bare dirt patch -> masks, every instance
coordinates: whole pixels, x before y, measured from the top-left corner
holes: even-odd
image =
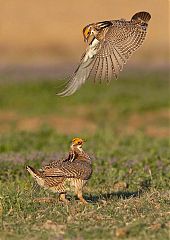
[[[46,116],[26,117],[18,116],[16,112],[0,111],[0,133],[8,132],[14,130],[35,131],[45,126],[51,127],[55,130],[60,133],[69,134],[76,134],[82,132],[86,132],[90,134],[94,134],[97,129],[97,125],[92,120],[88,119],[88,110],[84,109],[79,112],[79,113],[76,117],[67,112],[66,116],[60,116],[55,114]],[[116,128],[125,135],[135,134],[139,130],[144,132],[146,135],[154,137],[159,137],[161,138],[170,136],[170,113],[168,109],[163,109],[165,110],[146,112],[148,113],[135,113],[131,115],[126,121],[120,122],[118,123]]]
[[[164,128],[162,127],[158,128],[150,126],[151,127],[146,128],[145,132],[146,132],[147,135],[155,137],[170,137],[170,128],[166,128],[164,126]]]
[[[1,110],[0,121],[0,132],[8,132],[12,129],[19,130],[31,131],[35,131],[38,129],[44,127],[42,126],[47,126],[51,127],[57,131],[57,132],[62,133],[72,134],[85,131],[90,133],[94,133],[96,129],[96,125],[91,121],[86,119],[86,118],[81,116],[77,117],[66,117],[55,115],[50,115],[43,117],[40,116],[36,117],[23,117],[19,116],[18,117],[16,113],[8,112],[2,112]]]
[[[15,112],[7,111],[0,111],[0,122],[3,121],[10,121],[16,119],[17,115]]]
[[[71,134],[84,131],[93,132],[97,129],[96,128],[95,124],[85,119],[79,117],[79,118],[70,117],[52,116],[47,116],[49,117],[42,118],[38,117],[30,118],[25,118],[21,120],[18,121],[17,128],[20,130],[26,130],[33,131],[45,125],[47,125],[53,128],[59,132],[62,133],[66,133]]]
[[[132,134],[138,130],[143,129],[143,130],[145,133],[146,134],[153,137],[169,137],[170,135],[170,112],[168,109],[164,109],[164,110],[152,112],[145,113],[141,114],[137,113],[131,115],[129,118],[125,127],[125,132],[128,134]],[[166,121],[168,123],[164,126],[161,125],[162,121]]]
[[[0,111],[0,132],[6,132],[10,131],[11,127],[14,126],[15,123],[17,119],[17,114],[15,112],[9,111]]]

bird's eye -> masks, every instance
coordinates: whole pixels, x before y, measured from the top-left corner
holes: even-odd
[[[91,30],[88,28],[86,28],[84,32],[84,35],[87,36],[91,33]]]

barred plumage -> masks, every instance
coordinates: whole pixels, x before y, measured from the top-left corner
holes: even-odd
[[[86,184],[87,180],[91,177],[92,171],[91,159],[82,149],[83,140],[78,138],[74,138],[72,142],[70,149],[69,155],[66,159],[58,161],[54,161],[51,163],[45,166],[40,170],[36,170],[28,165],[27,168],[28,172],[30,173],[40,186],[44,188],[60,194],[60,199],[66,202],[67,200],[65,196],[68,190],[72,190],[72,187],[74,187],[74,190],[80,200],[84,203],[86,202],[82,195],[84,185]],[[70,159],[70,154],[75,157]]]
[[[149,19],[150,21],[151,15],[146,12],[138,12],[132,17],[130,21],[127,21],[123,19],[117,20],[106,21],[95,23],[90,24],[86,26],[83,30],[84,39],[88,42],[91,36],[92,38],[88,46],[82,57],[80,63],[78,67],[74,73],[72,78],[68,82],[66,88],[60,93],[57,95],[64,96],[68,96],[73,94],[77,90],[81,87],[90,76],[93,76],[94,81],[99,80],[100,82],[104,80],[108,82],[114,77],[117,78],[124,65],[132,54],[134,52],[142,45],[146,35]]]

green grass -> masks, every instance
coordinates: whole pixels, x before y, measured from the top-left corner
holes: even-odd
[[[10,81],[5,84],[0,82],[0,106],[1,110],[5,109],[11,110],[15,109],[18,113],[34,115],[56,113],[64,114],[68,115],[77,112],[75,107],[90,107],[94,112],[94,117],[95,119],[96,113],[101,115],[101,110],[107,112],[110,107],[116,109],[118,113],[123,114],[127,112],[138,111],[156,110],[165,107],[169,107],[169,87],[168,74],[164,73],[154,73],[150,74],[131,75],[114,81],[114,79],[110,85],[90,84],[86,83],[76,94],[71,97],[63,98],[56,97],[55,93],[58,91],[57,82],[45,80],[40,81],[24,82],[25,81],[19,83]],[[69,110],[67,107],[69,104]]]
[[[169,105],[169,84],[166,73],[131,75],[118,81],[113,81],[110,86],[104,86],[87,84],[74,96],[67,98],[59,98],[55,96],[57,82],[44,80],[40,81],[0,83],[0,125],[9,124],[10,128],[4,129],[0,128],[0,239],[130,239],[145,240],[152,239],[156,240],[169,239],[170,233],[170,180],[170,157],[168,133],[169,129],[169,121],[167,112]],[[29,164],[37,168],[59,156],[64,155],[68,150],[70,139],[76,135],[87,139],[84,149],[93,156],[93,174],[84,191],[85,198],[91,202],[86,206],[81,205],[71,192],[70,194],[71,200],[70,205],[66,206],[57,201],[56,203],[37,203],[33,202],[34,197],[50,196],[55,197],[55,195],[40,189],[36,190],[33,186],[33,179],[26,173],[25,166]],[[25,118],[42,118],[46,116],[59,116],[63,118],[81,118],[96,124],[95,131],[91,132],[83,128],[78,133],[73,123],[72,127],[74,131],[70,134],[60,132],[47,121],[45,125],[41,125],[33,130],[19,130],[20,121]],[[14,118],[7,119],[3,117],[8,113],[16,114]],[[120,183],[126,183],[127,187],[123,187]]]

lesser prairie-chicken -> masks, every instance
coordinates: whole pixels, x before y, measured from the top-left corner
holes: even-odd
[[[68,157],[62,160],[54,161],[38,170],[37,170],[27,165],[27,170],[41,187],[51,190],[52,192],[59,193],[59,197],[61,201],[68,202],[66,195],[67,191],[74,190],[75,194],[76,194],[82,203],[87,203],[83,196],[83,188],[86,183],[91,176],[92,172],[92,166],[91,159],[87,153],[85,153],[82,147],[84,141],[79,138],[74,138],[72,141]]]
[[[147,31],[148,25],[151,15],[147,12],[139,12],[132,16],[130,22],[124,19],[116,20],[103,21],[87,25],[83,30],[84,41],[88,42],[88,46],[85,51],[76,70],[73,75],[66,84],[65,89],[61,92],[56,94],[62,96],[67,96],[71,95],[77,91],[85,82],[90,76],[95,80],[110,82],[113,77],[117,78],[124,65],[132,54],[134,52],[142,45],[145,39]]]

